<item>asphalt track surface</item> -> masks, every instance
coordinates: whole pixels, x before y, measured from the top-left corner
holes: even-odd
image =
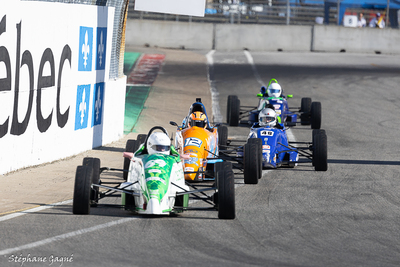
[[[22,266],[60,266],[61,255],[69,257],[61,266],[361,266],[398,266],[400,262],[400,200],[399,157],[400,57],[394,55],[307,53],[257,53],[196,51],[214,64],[209,68],[214,100],[219,101],[213,107],[213,115],[220,113],[225,122],[226,99],[229,94],[238,94],[242,105],[257,105],[256,95],[262,83],[268,83],[270,78],[277,78],[287,94],[293,94],[294,98],[290,100],[291,106],[300,106],[301,97],[309,97],[322,103],[322,128],[326,130],[328,138],[328,172],[315,172],[310,164],[290,169],[266,170],[258,185],[244,185],[242,177],[236,176],[236,220],[219,220],[215,211],[189,211],[174,217],[141,217],[116,208],[102,206],[92,209],[89,216],[76,216],[71,213],[71,204],[67,203],[6,220],[0,221],[0,266],[20,266],[15,257],[45,257],[48,262]],[[193,87],[188,86],[186,94],[195,94],[196,84],[207,68],[205,64],[176,61],[170,65],[167,60],[163,68],[164,81],[192,83]],[[311,130],[305,126],[296,126],[291,130],[297,141],[311,141]],[[229,127],[229,137],[244,138],[249,130],[245,127]],[[173,112],[171,116],[184,118],[187,108]],[[108,199],[108,203],[120,204],[120,198]],[[146,104],[158,97],[152,92]],[[120,179],[116,176],[109,179]]]

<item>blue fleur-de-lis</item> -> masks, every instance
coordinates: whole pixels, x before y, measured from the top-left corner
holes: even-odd
[[[96,119],[96,121],[98,121],[102,103],[100,102],[102,102],[100,96],[100,92],[101,88],[102,87],[98,86],[97,94],[97,98],[95,102]]]
[[[81,115],[80,114],[81,119],[80,124],[81,122],[81,126],[83,124],[86,110],[85,92],[85,90],[84,88],[82,96],[82,100],[79,106],[79,111]]]
[[[103,31],[101,31],[100,40],[100,42],[98,47],[99,61],[101,67],[102,65],[102,61],[104,50],[103,37],[104,39],[103,35]]]
[[[88,55],[90,52],[90,47],[88,43],[88,33],[86,30],[85,37],[85,42],[82,46],[82,51],[84,62],[84,63],[85,69],[87,65]]]

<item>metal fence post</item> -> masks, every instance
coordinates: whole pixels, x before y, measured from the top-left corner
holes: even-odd
[[[287,0],[286,3],[286,25],[289,25],[290,23],[290,5],[289,0]]]

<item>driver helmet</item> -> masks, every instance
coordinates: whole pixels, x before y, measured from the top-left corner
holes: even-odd
[[[147,141],[147,148],[148,154],[153,154],[160,153],[166,155],[170,155],[170,140],[166,133],[159,132],[155,132],[150,135]]]
[[[277,119],[276,116],[277,116],[275,110],[270,108],[264,108],[259,114],[259,125],[263,127],[268,126],[272,127],[276,126]]]
[[[280,97],[282,93],[282,89],[280,85],[277,83],[271,83],[268,88],[268,90],[267,88],[268,96],[279,97]]]
[[[203,128],[205,128],[207,124],[207,119],[205,114],[199,111],[198,111],[191,113],[189,119],[189,123],[191,127],[195,126]]]

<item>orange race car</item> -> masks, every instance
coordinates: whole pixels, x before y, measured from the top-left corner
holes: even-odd
[[[184,157],[184,164],[185,180],[195,182],[214,179],[216,170],[213,169],[216,162],[222,162],[222,160],[218,159],[219,153],[219,146],[223,147],[227,145],[228,134],[228,130],[226,126],[222,126],[218,124],[214,126],[210,125],[205,107],[201,101],[201,98],[196,98],[196,102],[191,105],[188,115],[184,118],[181,127],[177,123],[171,121],[170,124],[177,127],[177,130],[175,138],[175,147],[179,153]]]

